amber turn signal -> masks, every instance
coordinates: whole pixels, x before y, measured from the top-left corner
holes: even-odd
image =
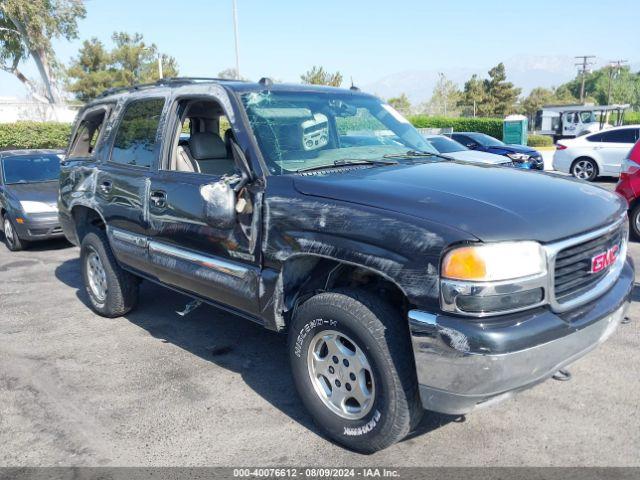
[[[481,258],[476,249],[471,247],[457,249],[448,253],[443,261],[442,274],[445,278],[461,280],[476,280],[485,278],[487,274],[486,264],[483,258]]]

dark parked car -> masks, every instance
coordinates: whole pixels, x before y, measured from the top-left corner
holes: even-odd
[[[462,144],[470,149],[506,156],[520,167],[529,169],[544,170],[544,163],[541,153],[530,147],[518,145],[509,145],[491,136],[482,133],[470,132],[455,132],[450,135],[452,139]]]
[[[42,240],[64,236],[58,219],[57,202],[61,152],[53,150],[14,150],[0,152],[0,215],[7,248],[13,251],[21,250],[31,241]]]
[[[418,423],[424,408],[451,414],[466,413],[541,382],[606,340],[625,316],[635,271],[626,254],[628,230],[625,201],[617,195],[555,176],[531,175],[517,169],[452,161],[440,157],[411,124],[389,105],[358,91],[306,85],[277,85],[264,78],[259,83],[167,78],[157,84],[107,92],[81,110],[60,179],[60,216],[66,236],[80,247],[82,276],[91,307],[106,318],[125,315],[137,305],[139,279],[148,279],[288,335],[288,353],[297,393],[321,429],[335,440],[358,451],[373,452],[404,438]],[[191,132],[181,140],[186,124]]]

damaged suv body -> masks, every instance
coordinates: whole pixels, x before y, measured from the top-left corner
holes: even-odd
[[[424,409],[453,414],[466,413],[542,381],[604,341],[623,318],[635,274],[626,254],[628,228],[623,200],[599,188],[550,175],[455,161],[439,155],[401,115],[379,99],[358,91],[323,87],[195,79],[169,79],[155,84],[107,92],[80,111],[60,179],[59,213],[66,237],[81,247],[82,273],[91,308],[107,318],[124,315],[137,305],[139,279],[151,280],[256,322],[269,329],[288,333],[291,369],[299,395],[321,429],[338,442],[361,452],[376,451],[404,437],[419,421]]]

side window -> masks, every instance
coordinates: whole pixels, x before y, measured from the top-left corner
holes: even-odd
[[[635,143],[636,137],[635,129],[624,129],[612,131],[602,132],[602,142],[613,143]]]
[[[586,137],[586,140],[590,142],[601,142],[602,140],[603,134],[601,133],[595,133],[597,134],[588,135],[590,136]]]
[[[116,134],[110,160],[116,163],[149,168],[153,162],[158,127],[165,99],[149,99],[147,100],[137,100],[130,103],[126,108]]]
[[[68,154],[68,158],[85,158],[93,156],[98,143],[101,139],[100,135],[103,126],[108,116],[109,107],[89,111],[85,113],[83,117],[79,123],[72,141]]]
[[[218,176],[235,174],[237,171],[230,144],[233,135],[230,124],[223,109],[217,101],[206,99],[184,99],[179,102],[178,111],[180,120],[177,129],[177,136],[174,140],[170,158],[165,168],[169,170],[188,173],[197,173]]]

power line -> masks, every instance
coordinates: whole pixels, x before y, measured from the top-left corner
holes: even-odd
[[[581,85],[580,102],[584,104],[584,95],[586,74],[589,72],[590,68],[594,63],[591,59],[597,58],[594,55],[584,55],[580,56],[576,56],[575,59],[580,59],[583,61],[573,64],[579,68],[579,72],[582,78]]]

